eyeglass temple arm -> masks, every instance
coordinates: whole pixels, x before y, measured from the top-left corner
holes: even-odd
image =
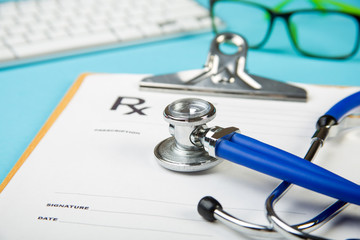
[[[349,13],[360,15],[360,8],[356,7],[356,6],[339,1],[333,0],[309,0],[314,6],[320,9],[325,9],[324,3],[326,4],[330,4],[337,7],[339,11],[340,10],[344,12]]]
[[[316,7],[320,9],[325,9],[324,3],[325,4],[330,4],[334,6],[338,7],[338,9],[344,12],[353,14],[360,15],[360,8],[357,7],[353,5],[345,3],[341,1],[333,0],[309,0],[309,2],[313,4]],[[277,5],[272,8],[273,10],[278,12],[282,10],[286,5],[287,5],[294,1],[292,0],[284,0]]]

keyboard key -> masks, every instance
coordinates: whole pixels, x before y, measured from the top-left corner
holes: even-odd
[[[33,14],[22,14],[22,17],[17,19],[16,20],[17,24],[22,25],[30,25],[36,22],[37,20],[36,16]]]
[[[71,36],[82,35],[89,33],[89,30],[84,26],[75,25],[67,28],[69,33]]]
[[[96,32],[109,31],[111,27],[109,25],[102,23],[90,23],[87,25],[87,29],[91,32]],[[118,28],[120,29],[124,27],[125,26],[121,26],[121,27]]]
[[[55,40],[50,42],[43,42],[36,44],[16,46],[14,49],[14,51],[17,57],[23,58],[52,53],[67,51],[80,48],[91,47],[109,44],[117,42],[117,38],[109,32],[105,32],[101,33],[97,33],[93,35],[84,35],[71,38]]]
[[[5,43],[10,46],[13,46],[26,43],[27,42],[26,38],[22,35],[16,35],[12,36],[7,36],[4,40]]]
[[[2,17],[9,16],[15,16],[19,14],[18,11],[17,7],[15,3],[15,2],[10,1],[8,2],[2,3],[0,9],[0,14]]]
[[[92,51],[92,47],[124,44],[129,45],[147,41],[154,37],[161,38],[166,38],[175,33],[187,34],[196,30],[211,30],[209,12],[193,0],[178,0],[174,1],[162,0],[104,0],[100,1],[96,0],[27,0],[4,2],[0,1],[0,57],[1,65],[12,65],[5,62],[7,61],[16,63],[17,59],[42,57],[56,53],[56,55],[76,53],[78,49]]]
[[[35,42],[44,41],[48,39],[47,35],[43,32],[39,32],[35,33],[32,33],[27,35],[26,38],[30,43]]]
[[[9,50],[5,48],[1,48],[0,46],[0,61],[6,61],[13,60],[15,59],[15,55]]]
[[[31,30],[31,32],[41,32],[49,30],[51,27],[51,25],[47,22],[35,22],[30,26],[29,26]]]
[[[143,35],[149,37],[153,37],[158,36],[162,34],[162,30],[158,25],[152,24],[153,25],[148,25],[140,26],[139,29]]]
[[[25,25],[14,24],[13,26],[9,27],[6,28],[7,32],[9,32],[10,35],[19,35],[27,33],[29,30],[29,28]]]
[[[3,28],[0,28],[0,46],[1,44],[1,39],[6,38],[8,35],[7,31]]]
[[[197,19],[193,18],[187,18],[179,20],[178,19],[178,23],[183,30],[190,31],[201,29],[201,27],[200,23]]]
[[[36,13],[38,11],[38,7],[37,2],[33,1],[24,1],[19,4],[17,4],[17,8],[22,14],[31,13]]]
[[[161,28],[163,32],[168,33],[175,33],[180,31],[181,30],[181,26],[175,22],[171,22],[161,25]]]
[[[42,1],[38,1],[38,3],[39,9],[40,9],[44,12],[53,12],[59,10],[59,5],[57,1],[51,0],[40,0]]]
[[[65,29],[71,25],[72,24],[68,21],[69,20],[64,18],[60,18],[56,20],[47,21],[47,22],[50,26],[50,29]],[[34,29],[36,29],[36,26],[34,26]]]
[[[57,39],[67,37],[69,37],[69,34],[65,29],[61,28],[54,28],[56,29],[51,29],[47,31],[46,30],[46,35],[51,39]]]
[[[0,19],[0,28],[2,29],[6,28],[10,28],[14,26],[16,23],[12,17],[8,17],[2,16]]]
[[[122,29],[115,29],[115,31],[120,40],[123,41],[133,40],[141,38],[144,35],[138,29],[134,28],[126,28]]]

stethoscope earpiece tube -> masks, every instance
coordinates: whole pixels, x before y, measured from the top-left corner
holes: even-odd
[[[260,172],[295,184],[300,186],[341,200],[360,205],[360,186],[328,171],[304,159],[294,156],[294,161],[289,161],[266,154],[266,151],[259,152],[235,143],[225,139],[220,139],[216,145],[215,151],[217,156]]]
[[[337,103],[326,112],[324,116],[329,116],[333,117],[336,121],[337,124],[343,117],[344,117],[352,110],[360,106],[360,91],[357,92],[343,99]]]
[[[337,180],[339,180],[339,176],[323,168],[318,167],[314,169],[315,168],[309,168],[309,164],[314,165],[307,161],[303,161],[303,159],[295,155],[260,141],[244,135],[239,133],[234,133],[228,139],[226,136],[226,139],[240,146],[244,149],[245,148],[250,149],[258,153],[265,154],[269,157],[277,159],[281,159],[281,161],[285,161],[289,164],[293,164],[300,168],[304,168],[304,171],[309,170],[313,170],[315,174],[322,174],[328,177],[333,177]],[[349,180],[342,179],[347,182]]]

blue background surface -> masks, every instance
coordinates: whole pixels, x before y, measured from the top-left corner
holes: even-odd
[[[115,49],[84,54],[28,64],[12,67],[0,68],[0,182],[3,180],[50,115],[74,81],[81,73],[88,72],[119,73],[140,73],[161,74],[193,69],[202,68],[206,60],[210,42],[213,37],[212,33],[199,34],[201,35],[190,36],[127,47],[120,47]],[[247,68],[250,73],[282,81],[330,85],[360,86],[360,53],[348,60],[329,60],[310,58],[299,55],[294,49],[287,36],[285,25],[282,21],[278,21],[268,43],[261,50],[249,50]],[[208,1],[200,0],[204,4]]]

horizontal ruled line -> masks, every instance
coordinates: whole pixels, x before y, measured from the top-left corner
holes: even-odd
[[[202,234],[196,233],[180,232],[164,230],[159,229],[145,228],[127,227],[123,226],[109,225],[96,224],[79,222],[65,221],[58,221],[59,223],[72,224],[90,226],[101,227],[112,228],[128,230],[141,231],[146,231],[163,233],[167,233],[174,234],[191,236],[204,237],[209,238],[213,236],[211,235]]]
[[[132,200],[145,201],[150,202],[171,204],[176,205],[187,206],[191,207],[198,206],[195,204],[189,204],[177,202],[173,202],[160,200],[146,199],[129,197],[117,196],[106,195],[94,194],[79,193],[61,192],[55,192],[56,194],[77,195],[83,196],[98,197],[110,198],[125,199]],[[135,214],[142,215],[155,216],[167,218],[171,218],[181,220],[199,221],[202,222],[203,220],[188,219],[169,216],[159,215],[146,214],[138,213],[126,212],[114,211],[106,210],[95,209],[90,211],[104,212],[115,213],[132,214],[137,215]],[[231,207],[227,207],[227,209],[229,209],[241,211],[255,211],[259,212],[264,210],[262,209],[253,209],[247,208]],[[279,212],[286,213],[303,215],[305,213],[293,211],[281,211]]]
[[[57,194],[77,195],[83,196],[96,197],[110,198],[125,199],[143,201],[152,202],[169,204],[187,206],[192,207],[197,206],[194,204],[190,204],[177,202],[163,201],[164,200],[148,199],[138,198],[130,197],[118,196],[106,195],[92,194],[80,193],[62,192],[54,192]]]
[[[92,209],[89,211],[99,212],[108,213],[121,214],[136,215],[143,216],[156,217],[172,219],[178,220],[193,221],[199,222],[203,222],[203,220],[199,219],[181,218],[180,217],[168,216],[163,215],[151,214],[142,213],[128,212],[117,211],[105,210]]]

